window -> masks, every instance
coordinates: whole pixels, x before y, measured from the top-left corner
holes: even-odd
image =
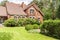
[[[34,13],[34,10],[32,9],[30,9],[30,13]]]
[[[14,19],[17,19],[17,16],[15,14]]]
[[[35,17],[34,16],[30,16],[30,18],[34,19]]]
[[[21,16],[18,16],[18,18],[21,18]]]
[[[22,16],[22,18],[25,18],[25,16]]]
[[[38,22],[40,23],[40,18],[38,18]]]
[[[25,18],[25,16],[21,16],[23,15],[19,16],[17,17],[19,18]]]
[[[39,20],[41,19],[39,18],[38,18]]]
[[[40,18],[37,19],[40,20]]]

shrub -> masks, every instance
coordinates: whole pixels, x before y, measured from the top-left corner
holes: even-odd
[[[0,32],[0,40],[11,40],[12,38],[12,33]]]
[[[39,25],[35,24],[33,25],[33,29],[39,29]]]
[[[46,22],[45,20],[43,24],[41,24],[41,33],[43,33],[47,35],[52,36],[58,38],[60,38],[60,20],[46,20]]]
[[[7,20],[3,23],[3,24],[8,27],[13,27],[18,26],[18,24],[16,20],[12,18]]]
[[[38,21],[38,20],[30,18],[27,18],[25,23],[28,24],[40,24]]]
[[[18,20],[18,24],[21,26],[24,26],[29,24],[33,24],[31,25],[36,24],[40,24],[36,19],[26,18],[21,18]]]
[[[34,20],[33,22],[33,19],[29,18],[26,19],[26,24],[32,24],[36,21]]]
[[[34,28],[33,27],[30,23],[30,25],[26,25],[25,28],[26,30],[30,30]]]
[[[17,20],[16,20],[12,18],[7,20],[3,23],[3,24],[8,27],[12,27],[19,26],[24,26],[29,24],[33,25],[34,24],[38,24],[36,25],[41,24],[37,21],[39,20],[28,18],[21,18]]]
[[[26,25],[25,28],[26,30],[37,29],[39,28],[39,25],[35,24],[33,25],[29,24],[31,25]]]
[[[27,20],[23,18],[20,18],[18,21],[19,26],[23,26],[26,25],[25,21]]]

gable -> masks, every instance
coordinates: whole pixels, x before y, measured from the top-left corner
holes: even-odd
[[[37,11],[34,6],[29,7],[28,9],[26,9],[30,14],[30,10],[33,9],[35,13],[36,11],[37,13]]]
[[[33,6],[43,17],[43,13],[42,12],[35,3],[33,3],[29,5],[24,9],[24,11],[32,7]]]
[[[27,14],[28,12],[28,15],[31,15],[30,10],[33,9],[34,11],[33,15],[42,16],[40,12],[33,6],[29,7],[26,11]]]

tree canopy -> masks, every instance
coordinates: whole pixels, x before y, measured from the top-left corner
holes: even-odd
[[[0,5],[5,6],[5,3],[9,1],[7,0],[3,0],[0,4]]]
[[[44,14],[44,18],[45,20],[50,19],[56,19],[56,11],[59,5],[60,1],[58,0],[33,0],[33,2],[37,4],[40,9],[40,11],[41,9]]]

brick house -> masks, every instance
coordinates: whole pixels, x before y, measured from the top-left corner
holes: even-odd
[[[0,23],[1,23],[8,19],[12,17],[15,18],[33,18],[37,19],[41,22],[43,22],[43,14],[40,9],[39,9],[35,3],[32,3],[28,5],[24,4],[24,2],[21,3],[23,4],[17,4],[10,2],[6,2],[5,6],[3,7],[4,6],[0,6]]]

